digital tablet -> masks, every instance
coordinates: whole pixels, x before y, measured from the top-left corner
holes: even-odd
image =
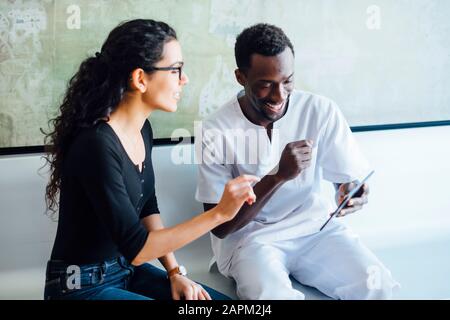
[[[336,215],[346,206],[349,201],[358,191],[371,176],[373,175],[374,171],[371,171],[368,175],[351,190],[344,198],[336,210],[331,214],[329,218],[320,229],[320,231],[325,227],[332,218]]]

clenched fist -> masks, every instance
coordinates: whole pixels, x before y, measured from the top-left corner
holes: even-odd
[[[278,170],[276,176],[282,181],[287,181],[295,178],[304,170],[310,166],[311,162],[313,141],[311,140],[302,140],[298,141],[295,141],[287,144],[284,149],[281,156],[278,166]]]

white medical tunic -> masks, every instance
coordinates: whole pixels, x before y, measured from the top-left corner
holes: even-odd
[[[202,136],[196,138],[197,161],[199,161],[198,182],[196,193],[197,202],[215,204],[220,201],[225,185],[228,181],[242,174],[249,174],[261,177],[271,173],[278,164],[284,147],[290,142],[308,139],[314,140],[311,165],[294,179],[286,182],[278,189],[254,219],[244,227],[222,239],[218,238],[211,234],[213,251],[220,271],[226,275],[234,250],[254,242],[265,243],[291,239],[312,234],[318,232],[332,210],[330,201],[321,193],[320,182],[322,178],[335,183],[344,183],[363,178],[370,170],[370,166],[360,151],[349,127],[337,105],[332,100],[307,92],[294,90],[290,97],[287,111],[284,116],[273,124],[272,140],[268,137],[266,129],[251,122],[244,116],[238,101],[239,94],[206,119],[202,124]],[[243,137],[247,137],[245,141],[235,142]]]

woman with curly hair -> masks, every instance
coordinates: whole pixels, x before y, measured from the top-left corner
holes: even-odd
[[[187,278],[184,268],[178,265],[173,252],[223,223],[232,220],[245,201],[252,203],[255,199],[251,183],[259,180],[253,176],[242,176],[230,181],[225,188],[220,203],[215,207],[185,222],[169,228],[163,227],[158,209],[151,155],[153,134],[148,118],[154,110],[175,112],[183,87],[189,81],[184,71],[181,49],[174,30],[163,22],[139,19],[126,22],[112,30],[99,52],[81,63],[78,71],[70,81],[57,117],[51,121],[54,128],[45,138],[51,149],[47,159],[50,165],[51,177],[46,189],[47,209],[54,214],[58,211],[58,230],[46,273],[45,299],[189,299],[199,300],[228,298],[214,290],[200,285]],[[146,263],[158,257],[167,272]]]

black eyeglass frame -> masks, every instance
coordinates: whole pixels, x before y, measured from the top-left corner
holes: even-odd
[[[182,70],[184,66],[184,62],[180,62],[180,65],[176,67],[172,66],[173,67],[152,67],[148,70],[149,72],[154,71],[171,71],[178,70],[179,78],[180,82],[181,80],[182,74]]]

